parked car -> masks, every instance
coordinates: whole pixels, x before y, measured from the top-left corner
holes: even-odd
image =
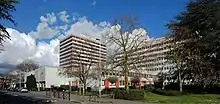
[[[20,92],[22,88],[16,88],[15,92],[16,90],[16,92]]]
[[[23,88],[19,91],[22,93],[28,93],[28,92],[27,88]]]
[[[8,91],[12,91],[14,89],[9,87],[7,90]]]

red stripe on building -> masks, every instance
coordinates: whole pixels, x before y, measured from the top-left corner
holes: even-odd
[[[106,89],[109,88],[109,81],[107,80],[105,80],[104,83]]]
[[[77,88],[79,86],[79,82],[77,80],[75,82]]]
[[[139,82],[138,82],[140,90],[141,88],[141,84],[142,86],[141,81],[141,79],[139,77]]]
[[[119,89],[119,81],[118,79],[115,83],[117,89],[118,87]]]
[[[70,80],[69,82],[69,86],[73,85],[72,84]]]

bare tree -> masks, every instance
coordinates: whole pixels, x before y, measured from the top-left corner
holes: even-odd
[[[116,20],[113,27],[111,28],[109,32],[106,33],[106,38],[108,43],[113,44],[114,49],[110,56],[108,57],[110,61],[109,63],[112,64],[112,68],[114,68],[121,67],[121,68],[123,71],[125,78],[125,88],[128,92],[129,89],[128,84],[128,79],[129,73],[132,69],[133,70],[139,71],[136,65],[141,59],[143,59],[141,55],[136,53],[137,51],[141,49],[142,45],[145,41],[147,39],[146,36],[146,31],[139,29],[138,31],[137,23],[136,19],[134,17],[130,16],[125,16]]]
[[[184,57],[183,48],[181,48],[182,44],[181,45],[180,41],[175,41],[172,37],[172,41],[171,45],[170,50],[167,55],[168,61],[169,62],[174,63],[175,65],[175,69],[170,70],[169,73],[172,75],[176,75],[171,77],[176,77],[178,79],[179,85],[179,91],[182,92],[183,81],[184,79],[183,75],[184,71],[183,68],[184,62],[183,64],[182,60]]]
[[[21,63],[16,66],[16,69],[19,70],[20,74],[20,86],[21,88],[21,83],[25,81],[23,81],[24,77],[24,72],[29,72],[37,69],[41,66],[39,64],[32,60],[28,59],[26,60],[25,60]]]
[[[11,73],[8,73],[5,77],[9,82],[10,83],[12,84],[13,83],[19,82],[19,74],[18,73],[14,73],[10,72]]]
[[[78,78],[83,85],[83,95],[85,94],[85,90],[88,84],[89,84],[88,79],[96,79],[100,76],[97,76],[102,74],[98,72],[101,72],[102,66],[105,64],[100,64],[95,60],[94,59],[92,55],[91,54],[93,53],[88,53],[91,55],[87,55],[87,61],[85,64],[85,60],[83,58],[85,54],[81,51],[77,50],[72,50],[71,55],[69,58],[71,66],[70,67],[60,68],[58,74],[59,75],[71,78],[71,77],[75,77]]]
[[[35,70],[39,68],[40,67],[39,64],[32,60],[28,59],[26,60],[25,60],[21,63],[16,66],[16,69],[18,69],[22,71],[23,72],[27,72]]]

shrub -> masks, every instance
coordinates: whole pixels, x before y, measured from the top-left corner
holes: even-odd
[[[112,84],[116,82],[118,79],[117,77],[109,77],[107,80]]]
[[[153,85],[147,84],[145,85],[144,86],[144,90],[148,91],[152,91],[154,89]]]
[[[92,88],[91,90],[91,87],[87,87],[86,91],[87,90],[89,92],[91,92]]]
[[[183,91],[189,93],[201,94],[203,93],[218,94],[220,93],[220,86],[217,84],[212,84],[205,86],[205,87],[201,85],[183,85]],[[166,85],[165,88],[167,90],[177,90],[178,92],[179,88],[179,85],[176,83],[171,83],[173,84]]]
[[[136,89],[137,90],[130,90],[128,94],[126,95],[129,95],[125,97],[125,99],[132,100],[140,100],[144,99],[144,92],[145,94],[144,90],[140,90]]]
[[[77,91],[78,89],[78,87],[76,86],[71,86],[71,90],[73,91]]]
[[[61,88],[63,88],[63,90],[69,90],[69,85],[60,85]],[[77,86],[71,86],[71,91],[77,91]]]
[[[45,91],[51,91],[51,88],[45,88]]]
[[[182,93],[178,91],[170,90],[168,90],[156,89],[151,92],[162,95],[171,96],[178,96],[182,95]]]
[[[115,99],[124,99],[125,91],[124,90],[116,89],[114,92]]]
[[[116,89],[114,93],[115,95],[115,99],[119,99],[132,100],[139,100],[144,99],[144,92],[145,94],[144,90],[138,90],[140,89],[133,90],[129,90],[131,91],[127,92],[124,90],[117,89],[117,91]]]
[[[59,86],[65,90],[69,90],[69,85],[61,85]]]

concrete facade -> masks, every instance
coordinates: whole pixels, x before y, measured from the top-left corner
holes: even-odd
[[[76,79],[63,77],[58,75],[58,68],[56,67],[42,67],[40,68],[35,70],[27,73],[25,73],[25,83],[26,81],[27,76],[31,75],[31,74],[35,76],[37,82],[37,86],[39,87],[50,88],[52,86],[68,85],[70,80],[71,81],[75,80]]]

